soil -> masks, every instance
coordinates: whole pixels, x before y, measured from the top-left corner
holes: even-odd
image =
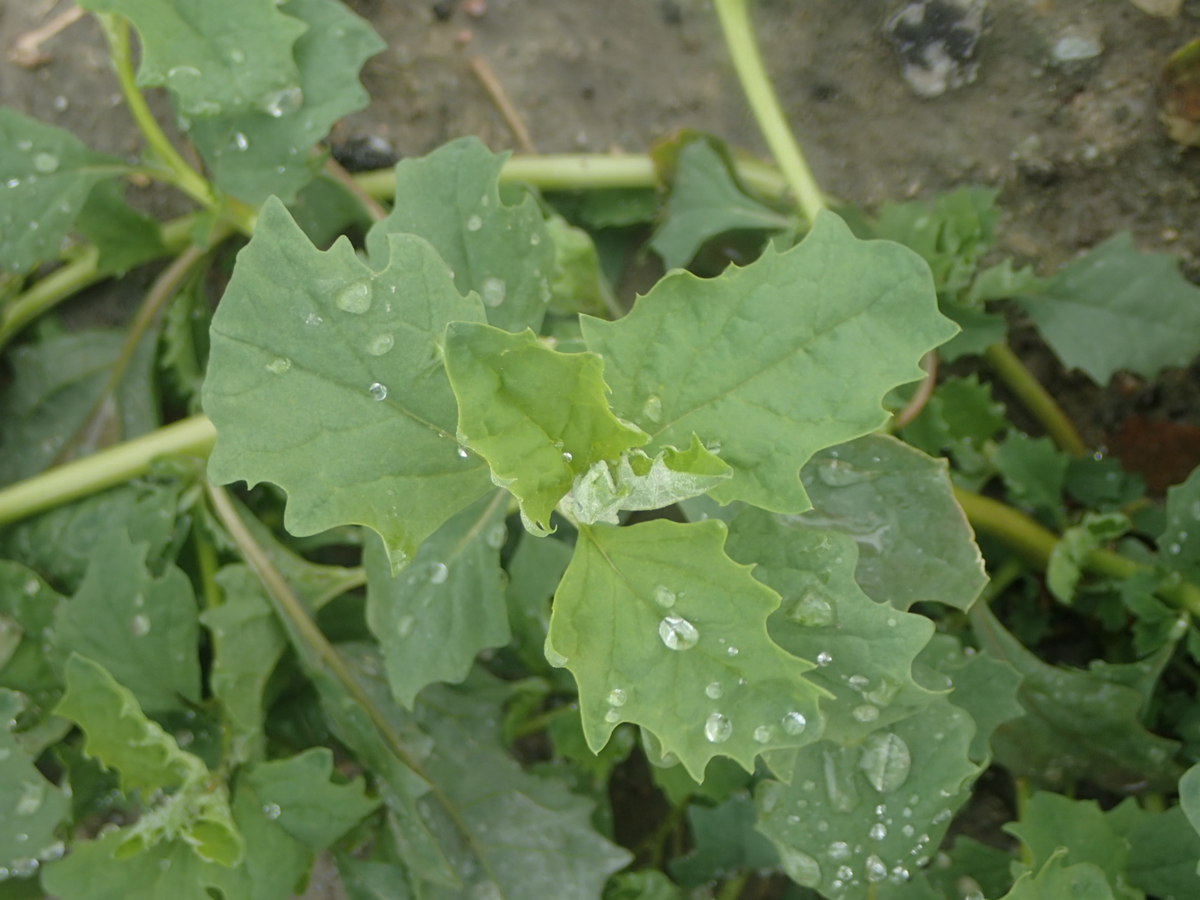
[[[1169,140],[1158,120],[1156,93],[1162,67],[1170,53],[1200,33],[1200,2],[1188,0],[1178,18],[1154,18],[1125,0],[991,0],[976,51],[975,81],[932,99],[918,97],[901,76],[900,61],[881,26],[906,0],[758,0],[754,14],[767,62],[789,116],[823,188],[834,197],[870,208],[888,199],[927,197],[959,184],[987,184],[1002,190],[1002,249],[1047,271],[1119,231],[1130,230],[1141,248],[1175,253],[1191,278],[1200,280],[1200,150],[1187,150]],[[390,45],[364,70],[373,105],[340,125],[333,139],[417,156],[460,134],[477,134],[495,149],[515,148],[514,136],[470,67],[472,56],[486,59],[542,152],[643,151],[657,138],[682,126],[705,130],[758,153],[765,153],[727,58],[710,2],[693,0],[352,0]],[[1171,444],[1184,473],[1200,461],[1200,404],[1200,367],[1166,372],[1151,384],[1122,375],[1100,388],[1079,374],[1063,373],[1031,335],[1018,342],[1094,444],[1150,454],[1148,469],[1164,466],[1154,447]],[[33,70],[0,61],[0,103],[72,130],[97,149],[128,156],[140,143],[108,70],[103,39],[94,24],[85,20],[46,45],[53,60]],[[5,48],[58,10],[51,0],[0,3],[0,45]],[[1100,40],[1104,50],[1095,58],[1055,65],[1051,48],[1068,34]]]

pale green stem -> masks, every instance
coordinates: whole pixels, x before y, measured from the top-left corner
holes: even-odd
[[[118,444],[87,457],[49,470],[0,490],[0,526],[57,506],[87,496],[145,473],[156,458],[182,454],[206,456],[215,440],[216,432],[211,422],[205,416],[194,416],[129,441]]]
[[[744,92],[766,142],[805,216],[811,223],[827,205],[816,180],[792,133],[762,59],[750,20],[748,0],[715,0],[715,6],[728,49]]]
[[[983,355],[985,360],[999,378],[1020,400],[1025,408],[1037,419],[1060,448],[1072,456],[1085,456],[1088,448],[1070,420],[1058,404],[1006,343],[1001,342],[988,346]]]

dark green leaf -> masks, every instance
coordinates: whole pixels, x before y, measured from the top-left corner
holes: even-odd
[[[1014,430],[996,450],[993,459],[1013,500],[1025,508],[1050,515],[1055,522],[1061,523],[1064,517],[1062,495],[1069,457],[1057,448],[1049,437],[1033,438]]]
[[[778,856],[770,842],[760,833],[755,830],[756,814],[754,803],[746,793],[734,796],[718,806],[710,808],[696,805],[689,808],[688,815],[693,843],[690,854],[670,862],[671,875],[684,886],[694,887],[744,869],[761,870],[778,865]]]
[[[1083,863],[1067,867],[1065,860],[1067,855],[1064,849],[1053,854],[1036,876],[1028,871],[1018,878],[1011,891],[1003,896],[1002,900],[1061,900],[1067,896],[1075,900],[1114,900],[1114,896],[1103,871],[1093,864]]]
[[[132,208],[124,199],[122,185],[113,181],[105,181],[96,185],[89,195],[78,217],[77,226],[82,234],[95,245],[99,255],[97,266],[101,271],[122,274],[136,266],[166,254],[161,227],[157,221]]]
[[[40,860],[57,859],[63,853],[63,844],[57,837],[58,827],[70,813],[70,800],[58,786],[44,777],[35,766],[35,761],[18,742],[10,730],[23,705],[20,694],[0,687],[0,868],[5,874],[32,875]]]
[[[1167,492],[1166,525],[1156,540],[1163,564],[1193,579],[1200,578],[1200,468],[1196,468],[1182,484],[1169,488]]]

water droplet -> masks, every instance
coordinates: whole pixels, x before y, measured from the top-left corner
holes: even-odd
[[[374,382],[369,386],[368,391],[373,400],[380,401],[385,400],[388,395],[388,390],[386,386],[378,382]]]
[[[30,878],[35,875],[39,867],[39,861],[35,858],[22,858],[14,859],[11,864],[11,875],[18,878]]]
[[[821,883],[823,876],[818,862],[806,853],[790,847],[779,847],[781,865],[784,871],[791,880],[804,887],[815,888]]]
[[[263,805],[262,810],[263,815],[272,821],[277,819],[281,816],[282,811],[279,805],[274,803],[268,803]]]
[[[713,713],[707,719],[704,726],[704,732],[708,741],[712,743],[723,743],[731,737],[733,729],[732,722],[724,715],[720,713]]]
[[[850,687],[860,692],[869,685],[869,678],[860,674],[854,674],[847,677],[847,682]]]
[[[404,615],[396,621],[396,630],[399,637],[404,638],[408,637],[412,632],[415,625],[415,617],[412,615]]]
[[[831,654],[825,651],[822,651],[817,654],[816,659],[817,664],[822,667],[826,667],[832,663],[833,659]]]
[[[662,418],[662,403],[661,398],[657,395],[652,394],[648,396],[643,407],[642,414],[644,418],[654,423],[659,423]]]
[[[618,710],[610,708],[605,714],[604,717],[605,723],[614,724],[621,720],[621,714]]]
[[[739,648],[733,645],[727,646],[726,652],[728,656],[733,657],[737,656],[740,652]]]
[[[529,238],[529,242],[531,246],[538,246],[541,242],[542,239],[540,234],[533,232]]]
[[[304,100],[302,88],[293,86],[268,94],[263,98],[262,107],[263,111],[274,118],[279,118],[300,108]]]
[[[457,454],[461,459],[465,459],[469,457],[469,452],[466,447],[460,445],[457,449]]]
[[[705,693],[708,698],[715,700],[720,699],[723,695],[723,687],[721,683],[717,681],[713,681],[706,686]]]
[[[840,865],[836,872],[837,878],[843,881],[850,881],[854,876],[853,869],[847,865]]]
[[[235,133],[232,139],[232,142],[235,148],[239,151],[246,151],[249,147],[249,141],[246,135],[240,131]]]
[[[484,280],[481,286],[481,299],[485,305],[494,308],[499,306],[504,302],[506,295],[506,283],[502,279],[494,277],[489,277]]]
[[[834,606],[826,596],[816,590],[810,590],[798,599],[792,606],[788,616],[791,620],[803,626],[810,627],[823,627],[833,625],[835,618]]]
[[[285,357],[277,357],[266,364],[266,369],[272,373],[278,375],[284,374],[290,370],[292,363],[290,359]]]
[[[877,720],[879,715],[879,708],[869,704],[864,704],[854,708],[851,713],[852,717],[857,721],[865,724]]]
[[[465,225],[468,231],[474,232],[480,230],[483,224],[481,217],[473,214],[467,218]]]
[[[910,877],[910,872],[903,866],[898,864],[891,869],[890,880],[896,883],[902,883],[908,881]],[[978,900],[983,900],[982,895]]]
[[[503,523],[498,523],[489,529],[485,537],[485,541],[490,548],[497,550],[502,549],[507,539],[507,526]]]
[[[35,170],[43,174],[49,174],[55,172],[59,167],[59,158],[52,153],[40,152],[33,157],[33,165]]]
[[[840,841],[833,841],[829,846],[826,853],[833,861],[840,861],[849,858],[851,851],[847,842],[838,840]]]
[[[887,828],[885,824],[881,822],[875,822],[870,828],[868,833],[871,840],[876,841],[881,841],[885,839],[887,835]]]
[[[5,182],[5,186],[10,189],[15,189],[21,185],[20,179],[15,178],[11,178]]]
[[[366,313],[370,308],[372,300],[370,285],[364,281],[359,281],[346,286],[335,295],[335,305],[344,311],[358,315]]]
[[[759,726],[754,730],[753,735],[754,739],[757,743],[764,744],[768,743],[772,738],[772,732],[770,728],[764,725],[765,726]]]
[[[323,324],[323,318],[315,312],[309,312],[305,318],[305,324],[312,326]]]
[[[430,583],[437,585],[445,583],[448,577],[449,571],[447,565],[441,562],[436,562],[432,564],[430,572]]]
[[[613,688],[610,692],[607,698],[607,703],[613,707],[623,707],[626,703],[628,698],[626,692],[620,688]]]
[[[675,592],[663,585],[659,585],[655,588],[654,595],[654,599],[657,604],[664,609],[668,609],[674,606],[677,598]]]
[[[859,767],[876,790],[882,794],[898,789],[907,779],[911,769],[911,755],[907,744],[901,737],[893,733],[875,732],[864,741],[859,762]]]
[[[783,716],[781,723],[783,729],[787,734],[795,736],[800,734],[805,730],[807,723],[806,717],[800,711],[790,711]]]
[[[659,624],[658,630],[661,640],[669,649],[682,651],[694,647],[700,638],[697,629],[687,620],[678,616],[665,616]]]
[[[375,356],[382,356],[391,350],[394,346],[395,341],[393,335],[388,333],[384,333],[374,337],[367,343],[367,350],[370,355]]]
[[[877,855],[872,854],[865,860],[866,876],[868,881],[874,883],[884,880],[888,874],[887,866],[883,862]]]
[[[144,636],[150,632],[151,628],[151,620],[144,614],[137,614],[132,618],[131,625],[131,631],[136,637]]]
[[[33,815],[41,808],[46,790],[44,783],[30,781],[23,785],[21,795],[14,807],[14,812],[19,816]]]
[[[24,593],[28,596],[33,596],[39,591],[40,585],[38,579],[30,576],[24,583],[23,588]]]
[[[863,482],[877,477],[879,473],[873,471],[861,469],[844,460],[833,458],[821,458],[816,464],[818,478],[827,485],[833,487],[847,486]]]
[[[574,459],[573,454],[569,451],[563,451],[561,455],[562,459],[566,462],[570,462]]]

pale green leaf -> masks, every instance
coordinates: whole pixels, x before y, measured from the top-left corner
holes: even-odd
[[[616,301],[601,266],[595,243],[587,232],[570,224],[561,216],[554,214],[545,219],[546,235],[555,248],[555,274],[550,284],[552,308],[560,312],[575,313],[584,312],[603,316],[605,310],[615,308]]]
[[[1200,353],[1200,289],[1181,276],[1177,257],[1166,253],[1145,253],[1136,249],[1128,232],[1111,238],[1062,270],[1040,291],[1017,298],[1041,334],[1066,366],[1083,370],[1098,384],[1106,384],[1117,370],[1128,370],[1151,379],[1167,366],[1185,366]]]
[[[757,754],[771,748],[798,747],[818,738],[823,727],[816,700],[825,693],[805,677],[815,664],[790,656],[767,636],[766,617],[779,606],[779,595],[751,577],[749,566],[736,564],[725,555],[726,525],[714,520],[688,524],[655,520],[628,527],[590,526],[581,530],[574,556],[555,596],[546,656],[571,670],[577,680],[585,733],[593,750],[602,748],[619,721],[641,724],[658,738],[664,752],[675,755],[699,781],[709,760],[716,755],[730,756],[749,771]]]
[[[667,269],[684,267],[689,264],[706,241],[728,231],[747,229],[769,232],[783,231],[795,226],[794,220],[748,196],[738,185],[721,155],[707,140],[693,140],[679,151],[676,172],[665,210],[665,220],[650,240],[650,247],[660,255]]]
[[[80,5],[94,12],[116,13],[132,21],[141,39],[141,59],[137,82],[144,87],[166,87],[171,92],[177,111],[187,117],[212,115],[252,109],[268,109],[280,92],[299,88],[299,74],[293,58],[293,45],[306,28],[304,23],[282,13],[274,0],[85,0]]]
[[[44,777],[35,765],[35,761],[19,743],[10,730],[23,705],[20,694],[0,687],[0,869],[22,871],[37,867],[29,861],[55,858],[62,853],[63,845],[56,835],[58,827],[70,813],[70,800],[58,786]]]
[[[314,853],[281,826],[275,807],[260,797],[249,777],[239,777],[232,805],[234,821],[245,842],[245,853],[242,865],[232,873],[224,900],[289,900],[301,892],[313,866]],[[338,810],[327,810],[336,817]],[[284,766],[292,760],[284,760]]]
[[[129,168],[116,158],[93,152],[69,132],[40,122],[8,109],[0,110],[0,268],[22,273],[59,255],[63,239],[67,236],[94,187],[104,180],[127,172]]]
[[[499,550],[507,536],[504,521],[507,494],[497,491],[456,514],[423,544],[410,566],[393,577],[381,541],[368,539],[363,553],[368,582],[366,618],[380,645],[393,695],[402,706],[411,707],[414,697],[425,685],[439,681],[462,681],[479,651],[505,645],[510,637],[503,591],[503,575],[499,562]]]
[[[739,498],[774,511],[794,513],[810,508],[797,471],[816,451],[872,431],[886,420],[881,398],[893,387],[923,377],[917,363],[925,352],[952,336],[957,328],[938,313],[928,269],[912,252],[891,243],[858,241],[835,215],[824,212],[802,244],[781,254],[769,249],[756,262],[706,282],[683,272],[667,275],[618,322],[583,319],[583,333],[589,349],[603,356],[614,410],[652,435],[649,454],[665,446],[688,446],[694,432],[734,469],[734,477],[711,492],[722,504]]]
[[[965,610],[970,607],[987,582],[983,560],[965,516],[955,500],[946,462],[934,459],[887,435],[870,435],[819,453],[802,469],[801,478],[815,509],[787,520],[793,527],[835,531],[850,535],[859,546],[859,559],[854,578],[871,598],[905,610],[919,601],[934,601]]]
[[[1066,529],[1060,541],[1055,544],[1047,564],[1046,585],[1053,595],[1064,604],[1072,603],[1087,560],[1091,553],[1107,542],[1114,540],[1127,532],[1131,526],[1129,519],[1122,513],[1085,513],[1082,523]]]
[[[968,715],[941,697],[914,715],[868,736],[860,743],[844,747],[825,741],[799,750],[789,784],[768,780],[758,789],[759,829],[776,845],[785,872],[798,884],[819,889],[824,895],[856,900],[877,896],[879,883],[904,883],[934,856],[956,810],[967,800],[971,783],[981,770],[967,759],[973,725]]]
[[[530,330],[515,335],[487,325],[465,322],[451,324],[446,331],[445,364],[458,402],[458,438],[489,462],[493,481],[518,497],[525,526],[537,534],[549,534],[551,513],[577,477],[585,473],[597,462],[618,457],[622,452],[647,440],[642,431],[615,418],[608,405],[601,358],[591,353],[563,353],[544,346]]]
[[[102,536],[79,591],[58,610],[53,640],[65,652],[78,652],[103,666],[121,684],[130,690],[142,708],[154,714],[185,707],[200,700],[200,671],[197,649],[199,630],[196,603],[187,575],[172,565],[156,578],[146,568],[147,545],[134,545],[124,531],[116,528]]]
[[[401,161],[396,167],[396,202],[388,217],[375,225],[367,235],[367,249],[376,257],[386,248],[389,234],[404,233],[419,235],[432,243],[453,272],[454,282],[461,293],[476,292],[484,300],[489,324],[511,331],[540,326],[550,295],[549,279],[554,273],[554,248],[545,230],[542,214],[533,196],[523,192],[519,202],[509,204],[498,188],[498,179],[507,155],[493,154],[475,137],[457,139],[420,159]]]
[[[316,250],[277,201],[267,201],[250,244],[243,250],[213,324],[209,370],[203,403],[219,434],[209,465],[213,481],[272,481],[289,493],[284,525],[295,534],[308,535],[343,524],[366,524],[383,537],[394,567],[402,564],[445,520],[489,490],[483,460],[461,457],[455,435],[456,403],[441,362],[439,344],[448,321],[484,319],[478,298],[464,299],[455,289],[446,266],[424,240],[405,235],[391,235],[378,273],[362,262],[344,238],[324,252]]]
[[[384,49],[384,44],[369,24],[337,0],[290,0],[280,6],[281,11],[309,26],[295,43],[294,53],[299,72],[298,86],[283,89],[255,109],[230,115],[208,116],[193,121],[189,132],[211,169],[216,185],[247,203],[257,205],[273,194],[289,202],[314,175],[322,159],[310,151],[339,119],[366,106],[370,99],[359,82],[358,73],[366,59]]]
[[[1075,900],[1113,900],[1114,896],[1103,871],[1093,864],[1085,863],[1069,866],[1065,862],[1067,854],[1065,850],[1059,850],[1051,856],[1035,877],[1031,872],[1026,872],[1014,883],[1013,888],[1000,900],[1061,900],[1067,896]]]

